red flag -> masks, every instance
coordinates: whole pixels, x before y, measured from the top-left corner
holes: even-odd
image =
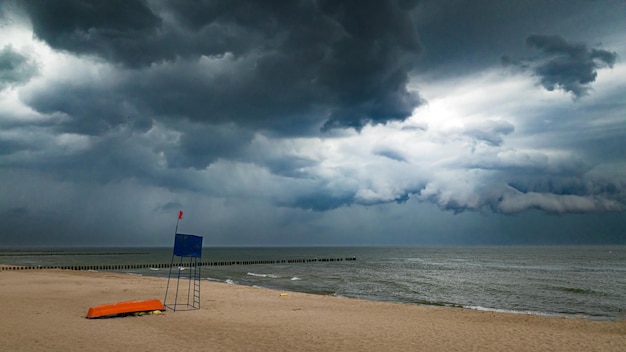
[[[181,209],[179,212],[178,218],[179,220],[182,219],[183,215],[183,211]]]

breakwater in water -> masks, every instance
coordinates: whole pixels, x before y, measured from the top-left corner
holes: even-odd
[[[289,264],[323,262],[355,261],[357,257],[347,257],[345,258],[300,258],[272,260],[253,260],[231,261],[210,261],[194,263],[169,263],[147,264],[140,263],[138,264],[124,264],[102,265],[43,265],[21,266],[0,266],[0,270],[26,270],[49,269],[72,270],[120,270],[153,268],[157,269],[175,267],[208,266],[222,266],[247,265]]]

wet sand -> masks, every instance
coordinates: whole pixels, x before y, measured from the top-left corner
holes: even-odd
[[[0,321],[0,343],[5,351],[212,351],[487,351],[623,351],[626,345],[626,321],[608,322],[477,311],[457,308],[443,308],[381,302],[289,292],[203,281],[201,289],[201,310],[168,312],[163,314],[103,319],[85,319],[88,307],[122,301],[156,299],[163,300],[167,279],[101,272],[49,270],[0,270],[0,302],[2,314]]]

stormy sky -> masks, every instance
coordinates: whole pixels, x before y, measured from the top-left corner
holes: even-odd
[[[70,0],[10,0],[0,2],[0,246],[80,246],[171,245],[179,209],[185,212],[178,231],[203,235],[205,246],[585,244],[626,243],[626,2],[574,0],[495,1],[425,0],[370,1]]]

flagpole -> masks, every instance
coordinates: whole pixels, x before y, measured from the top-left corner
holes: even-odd
[[[177,222],[175,230],[175,236],[178,232],[178,229],[179,223],[182,218],[183,214],[183,211],[181,210],[180,209]]]
[[[176,252],[176,238],[177,236],[179,223],[183,215],[183,211],[179,209],[179,212],[175,230],[174,248],[170,265],[167,285],[166,288],[165,297],[163,302],[166,307],[171,309],[176,310],[178,291],[178,284],[176,290],[176,295],[172,306],[168,306],[167,300],[170,283],[170,281],[172,274],[172,268],[174,265],[174,259]],[[177,277],[180,278],[180,270]],[[181,262],[182,264],[182,257]]]

